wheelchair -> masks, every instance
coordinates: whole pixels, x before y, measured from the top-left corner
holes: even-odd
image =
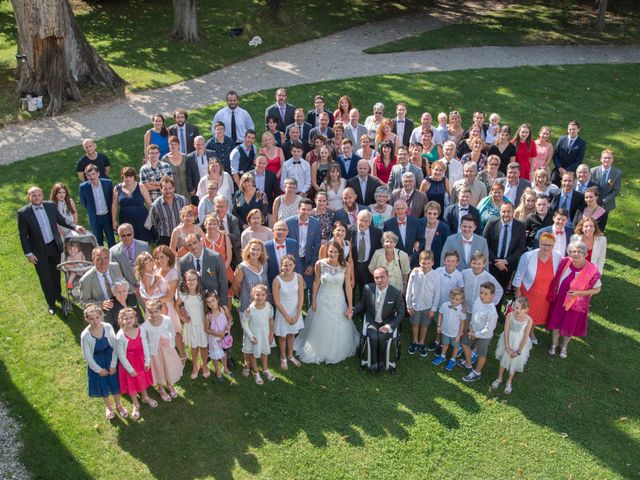
[[[400,324],[398,327],[392,331],[392,335],[386,342],[384,354],[384,369],[381,371],[387,371],[391,373],[395,373],[401,353],[401,339]],[[360,367],[363,371],[370,369],[371,363],[371,355],[370,340],[366,335],[367,322],[363,319],[361,331],[360,343],[359,347]]]

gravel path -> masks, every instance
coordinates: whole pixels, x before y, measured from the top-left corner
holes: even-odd
[[[0,479],[5,480],[27,480],[31,478],[26,469],[19,459],[20,450],[22,446],[17,438],[19,430],[18,422],[9,415],[8,410],[5,404],[0,401]]]
[[[437,14],[395,18],[388,21],[360,26],[325,37],[271,52],[237,63],[200,77],[171,86],[129,95],[125,98],[106,105],[92,107],[57,117],[10,125],[0,130],[0,164],[8,164],[22,159],[79,145],[84,137],[100,139],[137,127],[150,124],[150,116],[156,112],[170,113],[177,105],[190,110],[210,105],[223,99],[230,87],[243,94],[265,89],[323,81],[384,74],[465,70],[469,69],[572,64],[607,64],[640,63],[640,49],[636,46],[561,46],[483,47],[368,55],[361,50],[419,32],[438,28],[451,19]]]

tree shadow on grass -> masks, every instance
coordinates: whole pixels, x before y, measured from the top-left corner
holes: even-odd
[[[79,480],[92,478],[69,450],[63,444],[57,434],[53,432],[39,414],[13,383],[3,361],[0,359],[0,398],[6,402],[13,417],[17,419],[20,425],[20,438],[23,443],[21,460],[34,478],[65,478]]]
[[[292,368],[273,383],[267,381],[263,387],[255,385],[252,378],[240,378],[233,384],[199,380],[191,381],[186,374],[179,384],[184,391],[179,399],[154,411],[143,409],[144,420],[138,425],[132,424],[120,430],[118,442],[121,447],[146,464],[154,477],[161,479],[188,479],[209,476],[224,479],[233,479],[236,464],[248,475],[259,475],[264,470],[258,458],[252,451],[268,444],[286,444],[306,441],[318,449],[336,442],[336,437],[350,446],[363,447],[367,437],[382,438],[391,437],[401,441],[408,440],[417,416],[426,415],[435,418],[445,430],[459,429],[460,422],[456,413],[449,411],[433,398],[423,393],[425,383],[440,397],[455,400],[466,416],[479,413],[480,408],[473,396],[429,369],[421,369],[408,373],[407,359],[401,363],[397,374],[372,376],[360,371],[354,358],[340,364],[329,366],[304,365],[300,369]],[[188,450],[175,447],[189,445]],[[274,350],[271,360],[278,357]]]

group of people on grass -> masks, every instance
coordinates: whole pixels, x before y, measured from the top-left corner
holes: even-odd
[[[403,333],[410,354],[434,355],[433,364],[465,369],[464,382],[480,380],[498,320],[505,321],[495,352],[501,367],[492,388],[498,389],[507,370],[506,393],[511,392],[514,373],[523,371],[532,346],[537,344],[536,327],[545,327],[553,333],[548,353],[565,359],[570,338],[586,336],[590,298],[599,292],[606,255],[605,225],[620,191],[621,177],[609,148],[601,152],[600,165],[590,168],[584,163],[586,141],[579,136],[580,126],[573,120],[554,146],[550,127],[542,126],[535,140],[530,125],[520,124],[514,134],[495,112],[486,124],[479,110],[466,130],[457,111],[437,115],[437,126],[426,111],[415,128],[403,103],[396,104],[395,117],[386,116],[383,103],[377,103],[363,124],[348,96],[342,96],[334,113],[327,110],[319,94],[309,112],[288,103],[285,89],[277,89],[275,103],[266,110],[260,149],[255,144],[255,124],[233,91],[212,122],[212,138],[206,141],[180,108],[173,113],[175,123],[167,129],[162,115],[153,115],[153,127],[144,134],[144,164],[122,168],[120,184],[112,185],[109,159],[89,138],[82,143],[86,154],[78,161],[79,195],[97,241],[86,272],[67,276],[68,289],[78,288],[87,326],[82,335],[82,349],[89,368],[89,395],[105,398],[107,418],[117,413],[127,416],[118,394],[131,394],[134,418],[141,416],[138,399],[154,408],[158,404],[146,392],[153,385],[164,402],[176,397],[187,351],[191,351],[192,379],[214,375],[220,383],[233,376],[233,297],[242,329],[242,375],[260,384],[276,379],[267,361],[277,338],[281,370],[304,363],[336,363],[353,356],[364,338],[370,347],[369,371],[376,373],[389,368],[386,345],[407,315],[411,329]],[[27,259],[35,265],[51,315],[61,294],[59,273],[55,268],[65,248],[65,260],[83,260],[73,236],[85,230],[77,225],[78,208],[65,184],[56,183],[48,203],[39,187],[29,189],[29,204],[18,211],[20,237]],[[362,328],[353,321],[362,315]]]

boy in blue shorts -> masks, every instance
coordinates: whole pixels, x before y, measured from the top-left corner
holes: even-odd
[[[441,304],[438,322],[438,333],[441,334],[441,343],[442,347],[441,354],[434,359],[433,365],[440,365],[446,361],[446,355],[449,345],[452,347],[450,359],[445,366],[445,370],[450,371],[455,367],[455,363],[456,353],[458,349],[463,332],[466,315],[463,308],[464,289],[456,287],[451,290],[449,296],[449,301]]]

